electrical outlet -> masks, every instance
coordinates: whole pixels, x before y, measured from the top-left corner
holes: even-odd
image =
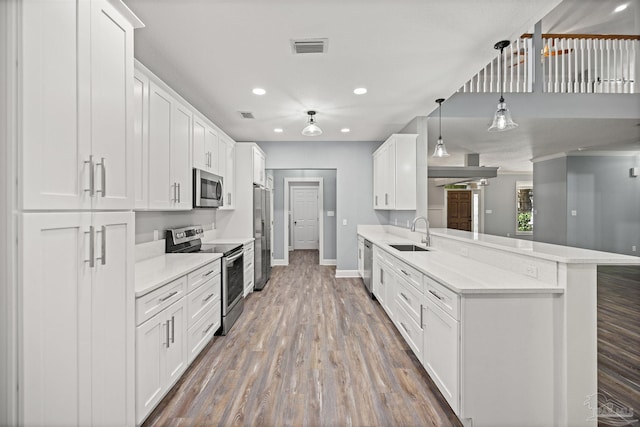
[[[348,223],[347,219],[343,219],[342,224],[344,226],[346,226]]]
[[[397,226],[398,225],[398,221],[396,217],[394,220],[394,225]]]
[[[154,230],[153,233],[153,240],[155,241],[159,240],[159,232],[158,230]]]
[[[466,247],[461,247],[459,253],[460,251],[460,255],[467,257],[468,257],[469,253],[468,252],[468,248]]]
[[[537,278],[537,268],[533,266],[526,266],[525,270],[525,274],[533,278]]]
[[[407,220],[406,223],[406,227],[409,228],[410,228],[410,220]]]
[[[632,251],[635,252],[637,251],[637,249],[636,245],[633,245],[631,248]]]
[[[214,222],[212,222],[212,230],[216,230],[216,223]]]

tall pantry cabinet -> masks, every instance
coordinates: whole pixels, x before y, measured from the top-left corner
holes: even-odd
[[[25,425],[134,425],[134,254],[133,107],[133,29],[143,25],[121,1],[91,0],[22,0],[20,13],[19,112],[21,126],[19,192],[20,197],[19,280],[19,423]]]

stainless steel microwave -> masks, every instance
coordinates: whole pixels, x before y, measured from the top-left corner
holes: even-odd
[[[200,169],[193,169],[193,204],[194,208],[217,208],[223,206],[223,178]]]

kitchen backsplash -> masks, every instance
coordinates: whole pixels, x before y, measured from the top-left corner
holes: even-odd
[[[135,244],[150,242],[154,240],[154,231],[158,229],[158,239],[164,239],[165,230],[171,228],[177,228],[190,225],[202,225],[204,230],[212,230],[212,224],[216,221],[217,209],[195,209],[190,211],[175,211],[169,212],[147,211],[140,211],[135,213]]]

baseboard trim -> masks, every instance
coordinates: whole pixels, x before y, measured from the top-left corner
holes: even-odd
[[[320,262],[320,265],[329,266],[333,266],[337,265],[337,260],[335,259],[325,259]]]
[[[336,270],[335,278],[358,278],[360,277],[359,272],[359,270]]]
[[[283,259],[273,259],[272,262],[272,266],[286,266],[289,264]]]

